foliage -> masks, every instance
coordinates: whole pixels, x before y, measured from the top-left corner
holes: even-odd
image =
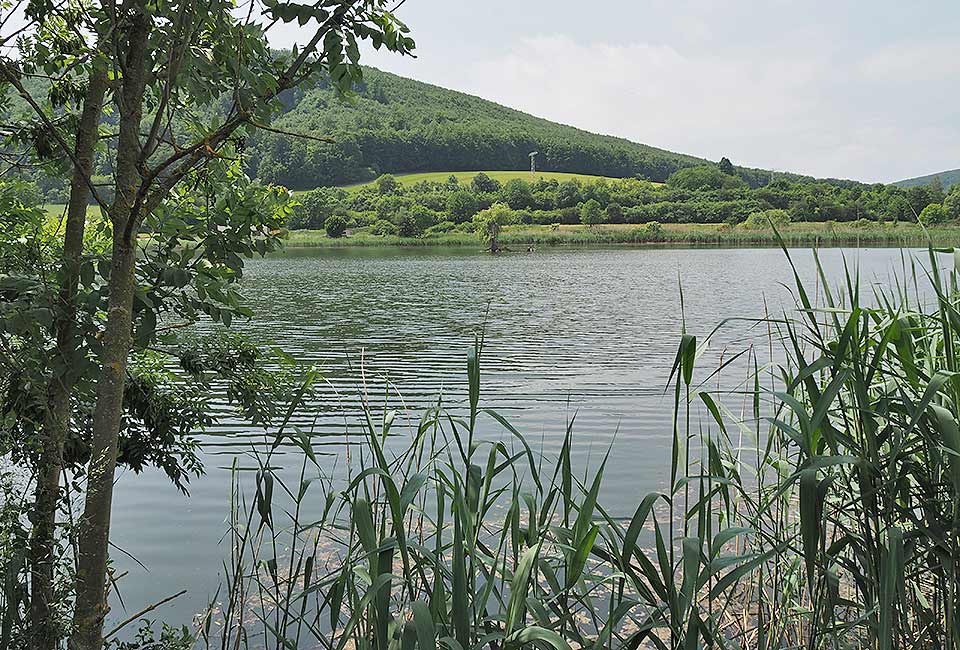
[[[397,234],[402,237],[419,237],[423,235],[427,228],[436,223],[436,215],[431,211],[421,206],[414,206],[409,209],[402,209],[397,219]]]
[[[27,489],[16,481],[15,473],[5,468],[0,474],[0,647],[13,650],[29,648],[29,638],[27,634],[27,613],[29,609],[29,592],[28,588],[30,565],[28,553],[29,543],[29,523],[25,514],[27,510]]]
[[[290,229],[321,229],[327,220],[347,197],[346,191],[335,188],[319,188],[302,194],[296,197],[296,203],[287,224]]]
[[[328,217],[327,218],[324,223],[324,229],[328,237],[335,238],[341,237],[345,235],[347,227],[347,220],[341,215],[335,214]]]
[[[927,225],[937,225],[949,221],[949,214],[944,208],[942,204],[936,203],[931,203],[922,210],[919,216],[920,223]]]
[[[716,166],[710,165],[692,167],[681,169],[673,173],[667,180],[668,185],[681,189],[697,191],[733,189],[746,187],[746,183],[738,177],[729,175]]]
[[[790,214],[786,210],[778,209],[770,209],[762,211],[751,213],[743,223],[742,227],[750,229],[767,228],[778,228],[791,223]]]
[[[29,627],[31,647],[54,650],[65,632],[54,624],[57,513],[64,464],[87,455],[84,502],[73,554],[76,566],[69,646],[83,650],[99,650],[103,644],[113,488],[118,460],[138,469],[145,463],[159,464],[179,486],[197,467],[185,436],[203,421],[202,393],[184,392],[164,367],[177,344],[177,331],[193,325],[204,315],[228,327],[236,316],[250,316],[237,290],[246,257],[265,254],[277,246],[292,208],[286,190],[251,182],[245,173],[246,132],[284,133],[267,124],[290,93],[323,77],[339,99],[361,81],[360,44],[407,54],[415,44],[383,0],[360,0],[312,5],[271,1],[260,11],[238,12],[232,2],[133,2],[4,5],[0,24],[14,31],[2,35],[15,48],[0,66],[4,97],[18,96],[21,103],[3,130],[5,151],[17,152],[6,172],[22,167],[71,178],[64,230],[52,252],[32,246],[29,236],[15,241],[27,262],[5,275],[0,318],[4,447],[26,460],[37,478],[32,512]],[[303,47],[280,53],[271,49],[265,31],[294,20],[312,34]],[[87,206],[91,199],[100,206],[109,223],[94,224],[110,245],[100,250],[86,250]],[[95,180],[97,171],[108,176],[106,193]]]
[[[378,192],[383,195],[395,193],[400,188],[400,184],[394,176],[390,174],[383,174],[376,180],[375,184]]]
[[[370,226],[369,231],[371,234],[379,236],[392,235],[396,235],[398,231],[396,226],[391,222],[385,219],[380,219]]]
[[[302,195],[302,202],[322,205],[323,214],[375,215],[398,225],[402,211],[416,211],[421,225],[404,229],[416,236],[442,220],[466,224],[475,213],[496,203],[503,203],[513,211],[517,222],[544,225],[550,224],[643,223],[654,221],[677,224],[708,223],[740,224],[756,213],[768,213],[784,224],[781,211],[789,212],[789,220],[798,222],[913,221],[914,204],[918,213],[929,203],[928,198],[937,195],[936,188],[901,189],[884,185],[846,189],[827,184],[795,183],[782,178],[757,189],[745,188],[738,178],[723,175],[716,166],[706,168],[693,168],[680,175],[680,185],[705,175],[722,189],[689,189],[675,185],[660,185],[633,179],[580,179],[559,181],[551,178],[541,178],[532,183],[516,176],[501,185],[485,174],[477,174],[472,184],[451,183],[446,179],[394,185],[389,193],[381,194],[376,185],[354,188],[347,193],[340,190],[320,190]],[[944,199],[944,205],[960,210],[960,200],[953,193]],[[289,222],[292,229],[303,227],[300,217]],[[587,222],[583,218],[584,205],[588,211]],[[600,209],[599,221],[594,206]]]
[[[497,180],[491,179],[485,172],[480,172],[473,177],[471,184],[472,188],[477,194],[498,192],[501,188],[500,184]]]
[[[601,209],[600,204],[592,198],[581,205],[580,212],[580,221],[585,225],[591,226],[603,222],[605,214]]]
[[[943,207],[947,220],[952,221],[960,220],[960,185],[955,185],[944,199],[943,203]]]
[[[482,241],[490,246],[492,250],[497,250],[499,234],[503,226],[513,223],[514,219],[513,211],[505,204],[501,203],[496,203],[490,207],[479,212],[473,218],[474,229]]]
[[[447,215],[456,223],[463,223],[471,220],[479,208],[479,201],[474,193],[464,190],[459,190],[449,194],[446,200],[445,206]]]

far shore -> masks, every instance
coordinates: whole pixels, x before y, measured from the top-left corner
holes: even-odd
[[[504,227],[499,238],[500,245],[510,251],[542,246],[635,246],[656,244],[702,246],[772,246],[780,244],[772,228],[753,229],[722,224],[605,224],[596,226],[570,225],[550,226],[520,225]],[[777,228],[787,246],[885,246],[908,247],[932,245],[937,246],[952,246],[960,242],[960,225],[945,225],[925,229],[914,223],[874,223],[867,225],[855,223],[794,223]],[[455,231],[408,238],[391,235],[373,235],[361,229],[337,238],[328,237],[322,230],[291,230],[285,243],[288,248],[401,246],[406,247],[484,247],[473,231]]]

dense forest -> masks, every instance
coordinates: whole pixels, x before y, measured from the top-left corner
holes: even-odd
[[[412,237],[474,227],[477,214],[494,208],[503,223],[530,224],[675,223],[778,224],[794,222],[921,222],[929,226],[960,218],[960,185],[947,194],[939,183],[905,188],[886,185],[839,187],[829,183],[800,182],[779,177],[763,187],[751,188],[728,161],[679,169],[662,184],[630,178],[592,181],[514,178],[502,184],[481,171],[468,183],[452,175],[444,182],[420,182],[406,187],[391,175],[383,175],[375,183],[352,189],[322,187],[302,194],[288,225],[293,229],[325,229],[333,236],[342,235],[347,228],[367,228],[371,234]]]

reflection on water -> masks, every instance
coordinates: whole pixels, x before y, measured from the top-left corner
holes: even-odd
[[[497,409],[546,453],[556,453],[569,420],[575,416],[575,453],[582,468],[614,445],[605,480],[605,502],[631,512],[639,495],[664,486],[668,477],[672,398],[663,394],[682,328],[681,299],[688,332],[704,336],[725,318],[761,316],[792,308],[790,269],[781,251],[770,249],[731,249],[553,250],[492,256],[464,250],[359,249],[322,251],[294,251],[250,264],[244,288],[257,317],[238,328],[264,343],[275,343],[299,360],[318,365],[325,379],[321,395],[295,416],[296,424],[312,431],[326,471],[342,471],[347,434],[358,429],[361,394],[378,404],[390,386],[390,404],[415,422],[417,409],[434,405],[440,395],[448,408],[456,409],[466,401],[465,354],[477,335],[483,334],[482,405]],[[157,472],[121,477],[115,498],[114,544],[133,553],[146,569],[120,553],[113,554],[119,569],[131,571],[124,585],[125,614],[115,602],[113,616],[119,618],[186,587],[190,593],[162,610],[164,619],[180,624],[205,605],[219,584],[230,477],[225,468],[263,440],[264,433],[225,419],[203,436],[207,474],[191,484],[191,498],[184,497]],[[844,257],[859,264],[864,281],[885,282],[901,261],[901,251],[884,249],[823,250],[820,256],[830,278],[841,279]],[[745,321],[734,321],[719,331],[700,367],[715,367],[722,358],[747,346],[764,332]],[[815,282],[811,252],[794,252],[802,276]],[[279,463],[298,464],[291,451],[279,455]],[[500,435],[491,425],[486,435]]]

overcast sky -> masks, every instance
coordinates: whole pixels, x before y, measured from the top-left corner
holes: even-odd
[[[592,0],[407,0],[397,13],[409,26],[417,43],[416,59],[371,52],[364,61],[384,70],[480,96],[552,120],[714,160],[726,155],[738,164],[871,181],[891,181],[960,166],[960,0]],[[283,46],[296,39],[288,31]]]

